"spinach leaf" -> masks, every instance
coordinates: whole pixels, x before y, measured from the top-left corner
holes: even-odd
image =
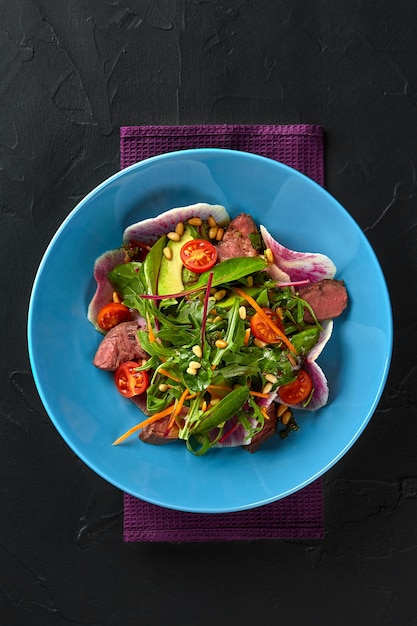
[[[212,287],[217,286],[223,283],[229,283],[238,280],[255,272],[265,269],[267,266],[267,262],[260,256],[254,257],[242,257],[227,259],[216,265],[209,271],[205,272],[200,275],[199,280],[195,283],[194,288],[204,287],[207,283],[211,271],[213,274]]]

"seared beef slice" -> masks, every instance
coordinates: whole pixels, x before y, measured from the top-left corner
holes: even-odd
[[[258,253],[253,246],[251,241],[248,235],[257,233],[257,228],[251,216],[243,213],[231,221],[225,232],[221,242],[217,247],[219,261],[231,258],[253,256],[257,256]]]
[[[121,363],[132,360],[136,361],[149,358],[149,356],[142,348],[137,337],[138,325],[135,321],[129,321],[120,323],[111,329],[106,335],[99,346],[93,361],[93,364],[100,369],[111,371],[115,371]]]
[[[310,304],[318,320],[321,321],[338,317],[344,311],[347,306],[348,300],[348,295],[343,281],[339,280],[325,279],[299,289],[299,293],[300,297]],[[304,314],[304,320],[307,322],[312,322],[313,318],[307,309]]]

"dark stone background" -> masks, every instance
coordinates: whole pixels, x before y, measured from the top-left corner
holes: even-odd
[[[0,0],[0,101],[1,365],[0,424],[1,430],[0,623],[9,626],[180,624],[253,624],[408,626],[417,625],[417,372],[416,363],[417,207],[417,4],[412,0],[316,0]],[[344,458],[325,476],[326,537],[321,541],[240,542],[233,544],[122,544],[122,494],[90,471],[61,440],[40,403],[31,375],[26,344],[27,307],[34,275],[45,248],[59,225],[82,197],[119,167],[118,129],[121,125],[191,123],[312,123],[325,127],[327,187],[361,225],[380,259],[393,300],[395,342],[391,372],[380,405],[365,432]]]

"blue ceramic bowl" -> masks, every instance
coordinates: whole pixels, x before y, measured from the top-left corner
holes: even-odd
[[[94,190],[73,210],[58,230],[45,253],[36,277],[30,302],[28,332],[30,358],[36,385],[46,410],[60,434],[76,454],[96,473],[123,491],[152,503],[177,510],[213,513],[247,509],[266,504],[295,492],[323,474],[342,457],[360,435],[374,412],[386,381],[392,349],[392,322],[390,302],[383,274],[373,251],[359,227],[340,204],[317,184],[289,167],[255,155],[221,149],[199,149],[172,153],[149,159],[117,173]],[[120,396],[114,385],[112,376],[94,368],[92,360],[101,337],[86,318],[87,307],[96,287],[92,274],[95,259],[105,251],[120,246],[124,228],[136,221],[156,215],[175,206],[201,202],[225,205],[232,217],[242,211],[250,213],[287,247],[302,251],[323,252],[337,265],[337,277],[344,280],[350,295],[350,307],[335,323],[333,336],[318,360],[329,381],[330,399],[328,405],[316,413],[303,412],[296,416],[301,429],[284,440],[276,436],[253,455],[240,448],[214,450],[202,457],[194,457],[181,443],[160,447],[144,444],[136,436],[116,448],[111,445],[114,440],[144,417],[133,404]]]

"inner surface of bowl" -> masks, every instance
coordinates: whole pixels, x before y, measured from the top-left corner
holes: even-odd
[[[175,509],[200,512],[223,512],[250,508],[271,502],[294,492],[324,473],[350,448],[372,416],[383,389],[388,371],[392,346],[391,308],[383,274],[373,251],[359,227],[337,201],[318,185],[289,167],[258,156],[228,150],[200,149],[162,155],[127,168],[99,186],[73,210],[54,237],[43,258],[34,284],[29,311],[29,350],[35,381],[46,410],[62,437],[83,461],[98,474],[125,492],[153,503]],[[110,445],[117,437],[142,419],[140,411],[116,391],[111,374],[94,368],[92,360],[102,337],[86,318],[87,308],[95,289],[93,267],[95,259],[107,250],[120,246],[124,229],[131,223],[154,216],[171,208],[203,202],[224,205],[232,218],[243,211],[249,213],[285,246],[301,251],[320,252],[329,256],[337,266],[337,278],[344,279],[350,298],[348,310],[336,320],[332,337],[318,361],[329,381],[330,397],[329,404],[317,412],[297,412],[300,431],[283,440],[276,436],[253,455],[241,448],[212,450],[201,458],[188,453],[182,442],[160,447],[142,443],[136,436],[117,447]]]

